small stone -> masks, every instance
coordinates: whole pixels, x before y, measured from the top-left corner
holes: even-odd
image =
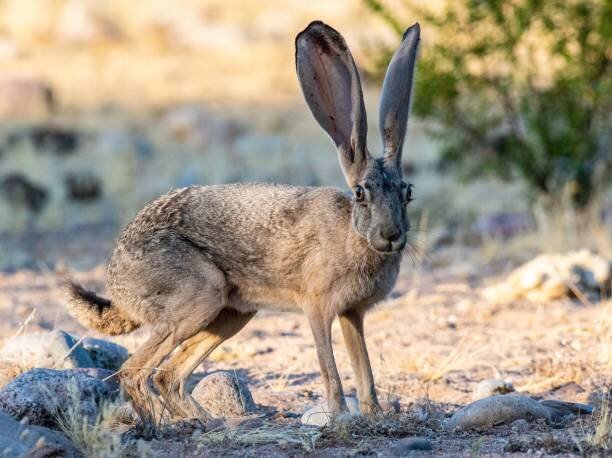
[[[239,379],[236,375],[228,372],[221,371],[209,375],[203,378],[195,387],[192,393],[193,398],[207,411],[212,415],[216,417],[231,417],[247,415],[256,411],[256,407],[251,394],[246,384]]]
[[[503,380],[493,379],[486,379],[488,380],[481,381],[478,385],[475,392],[473,394],[473,400],[483,399],[484,398],[500,394],[505,394],[510,393],[516,391],[512,383]]]
[[[301,423],[305,425],[317,426],[322,427],[328,425],[331,421],[333,417],[328,407],[326,401],[305,411],[301,418]],[[358,400],[352,396],[347,396],[345,399],[350,415],[357,415],[361,414]]]
[[[432,444],[430,440],[426,438],[420,437],[414,437],[402,439],[397,442],[397,451],[402,455],[415,450],[427,451],[432,450]]]

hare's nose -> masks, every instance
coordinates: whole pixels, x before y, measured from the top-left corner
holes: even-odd
[[[380,231],[380,234],[382,238],[390,242],[392,242],[396,241],[400,238],[401,234],[401,233],[400,229],[394,226],[385,226],[387,227],[383,227]]]

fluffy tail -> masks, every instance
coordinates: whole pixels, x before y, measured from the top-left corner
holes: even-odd
[[[67,281],[65,287],[67,295],[67,307],[69,312],[79,323],[88,328],[93,329],[111,335],[116,335],[128,333],[138,328],[141,324],[134,321],[118,308],[112,304],[110,300],[100,297],[96,293],[87,290],[80,285],[71,281]]]

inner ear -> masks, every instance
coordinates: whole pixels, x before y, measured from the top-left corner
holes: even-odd
[[[360,80],[353,58],[343,37],[334,29],[319,21],[315,21],[296,37],[296,66],[299,80],[306,101],[317,122],[330,137],[336,146],[343,171],[350,186],[354,187],[365,167],[368,157],[366,142],[367,130],[367,122]]]

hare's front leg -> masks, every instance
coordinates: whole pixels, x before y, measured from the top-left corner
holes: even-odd
[[[333,317],[328,316],[319,310],[311,310],[306,312],[314,338],[323,381],[325,387],[327,400],[327,406],[331,413],[335,415],[348,412],[339,375],[337,369],[332,348],[331,335],[331,325]]]
[[[365,341],[363,324],[365,312],[361,310],[351,310],[343,314],[339,315],[339,319],[345,342],[356,378],[358,395],[361,411],[366,415],[373,415],[382,412],[377,398],[374,381]]]

